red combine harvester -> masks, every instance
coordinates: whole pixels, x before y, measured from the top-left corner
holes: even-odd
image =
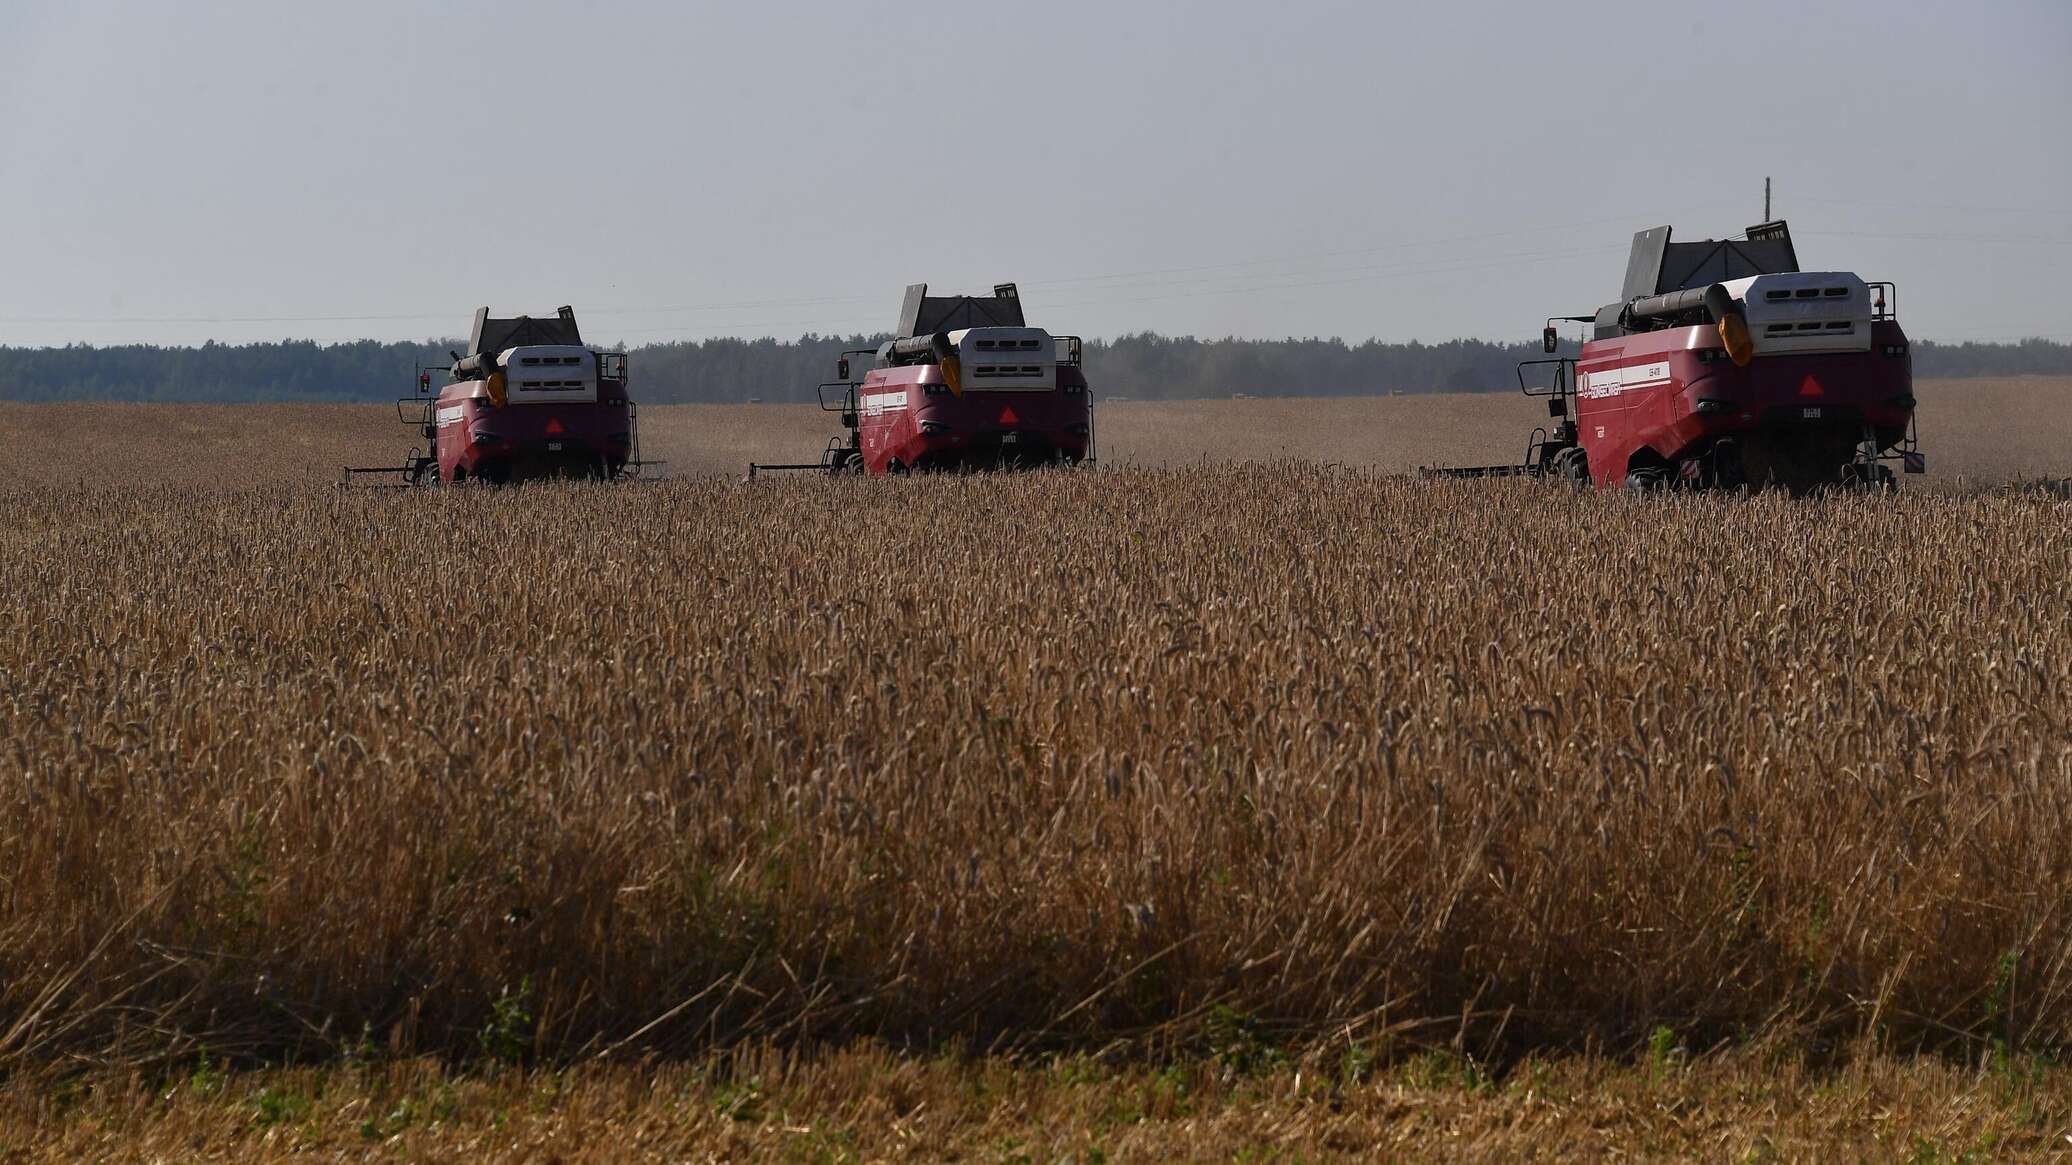
[[[640,460],[638,449],[638,409],[627,393],[626,355],[592,349],[583,344],[572,307],[562,306],[553,318],[492,319],[485,306],[476,312],[467,355],[455,353],[447,384],[434,396],[431,391],[432,365],[418,369],[417,394],[397,400],[398,416],[431,443],[430,453],[414,450],[404,465],[383,467],[349,467],[345,475],[396,473],[409,485],[479,481],[499,484],[550,478],[625,479],[659,463]]]
[[[1788,488],[1798,493],[1825,485],[1891,486],[1895,479],[1886,462],[1898,461],[1908,474],[1926,471],[1916,438],[1909,343],[1896,318],[1896,288],[1846,272],[1802,272],[1785,221],[1759,223],[1738,240],[1673,242],[1667,225],[1638,233],[1634,238],[1622,299],[1588,316],[1551,317],[1543,334],[1545,352],[1558,351],[1557,321],[1588,323],[1594,328],[1577,359],[1534,360],[1519,365],[1520,386],[1529,395],[1548,397],[1555,430],[1536,429],[1521,465],[1428,470],[1446,476],[1550,475],[1600,487]]]
[[[880,475],[932,470],[1012,468],[1092,462],[1095,450],[1092,395],[1081,369],[1082,342],[1075,336],[1055,336],[1026,324],[1015,284],[996,285],[992,296],[929,297],[925,283],[907,287],[896,337],[877,348],[843,352],[837,362],[837,380],[819,385],[821,408],[839,413],[851,436],[831,438],[819,462],[798,464],[750,464],[749,478],[770,470],[816,470]]]

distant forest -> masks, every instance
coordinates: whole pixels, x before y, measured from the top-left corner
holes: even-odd
[[[435,365],[433,385],[441,385],[454,341],[411,343],[286,341],[240,345],[0,348],[0,399],[24,401],[109,400],[156,401],[375,401],[410,394],[419,365]],[[1499,391],[1516,390],[1515,363],[1542,356],[1538,345],[1459,340],[1436,343],[1348,343],[1339,339],[1207,340],[1140,333],[1085,344],[1088,377],[1099,394],[1139,399]],[[812,402],[818,381],[832,377],[835,356],[843,349],[873,347],[883,336],[807,336],[794,341],[722,339],[631,348],[628,359],[635,398],[647,402]],[[2072,344],[2030,339],[2019,343],[1914,344],[1915,374],[1923,378],[2072,373]]]

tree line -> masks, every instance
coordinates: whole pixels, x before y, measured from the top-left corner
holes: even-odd
[[[434,366],[433,385],[441,385],[455,340],[396,343],[365,340],[324,345],[295,341],[189,347],[128,346],[0,347],[0,399],[23,401],[377,401],[410,394],[421,366]],[[1501,391],[1516,390],[1515,364],[1543,356],[1538,344],[1458,340],[1429,344],[1311,338],[1262,340],[1168,337],[1145,332],[1085,343],[1084,360],[1089,380],[1102,395],[1137,399]],[[648,345],[629,350],[634,397],[645,402],[811,402],[819,382],[833,378],[835,357],[845,349],[873,348],[887,336],[805,336],[792,340],[730,338]],[[2072,374],[2072,344],[2034,339],[2015,343],[1914,343],[1914,372],[1921,378]],[[1563,355],[1575,355],[1574,344],[1564,341]]]

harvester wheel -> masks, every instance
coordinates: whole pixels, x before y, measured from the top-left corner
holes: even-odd
[[[1627,475],[1624,485],[1629,492],[1638,493],[1652,493],[1666,488],[1670,480],[1667,468],[1658,466],[1648,466],[1633,470]]]
[[[1842,472],[1842,486],[1846,489],[1865,492],[1880,492],[1896,491],[1898,485],[1896,476],[1889,467],[1879,464],[1852,464]]]
[[[1553,462],[1553,475],[1559,480],[1566,481],[1579,489],[1587,487],[1590,482],[1587,454],[1580,446],[1559,451]]]

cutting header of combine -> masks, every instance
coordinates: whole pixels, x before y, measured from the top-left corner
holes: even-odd
[[[926,283],[907,287],[896,336],[877,348],[846,351],[837,360],[836,379],[817,387],[822,409],[839,413],[849,438],[832,437],[817,463],[750,464],[749,477],[772,470],[816,470],[880,475],[935,470],[1018,468],[1091,462],[1095,453],[1093,400],[1081,367],[1082,341],[1027,325],[1015,284],[1005,283],[986,296],[928,296]]]
[[[396,401],[400,421],[419,430],[430,449],[414,449],[400,466],[348,467],[346,475],[398,474],[406,485],[454,484],[472,481],[500,484],[555,478],[615,480],[637,477],[644,468],[661,465],[639,458],[637,407],[627,394],[626,355],[592,349],[583,343],[572,307],[562,306],[552,318],[492,318],[484,306],[475,315],[467,354],[454,353],[448,383],[433,396],[431,378],[436,365],[419,368],[415,394]]]
[[[1603,487],[1786,488],[1798,493],[1825,486],[1893,486],[1893,461],[1910,474],[1926,471],[1916,440],[1909,343],[1897,320],[1895,287],[1847,272],[1801,272],[1786,222],[1759,223],[1737,239],[1672,242],[1668,225],[1643,231],[1634,238],[1621,299],[1589,315],[1550,317],[1542,337],[1546,353],[1558,351],[1558,321],[1592,325],[1578,358],[1526,361],[1518,369],[1525,394],[1546,397],[1554,429],[1535,429],[1520,465],[1428,470],[1446,476],[1552,476]]]

